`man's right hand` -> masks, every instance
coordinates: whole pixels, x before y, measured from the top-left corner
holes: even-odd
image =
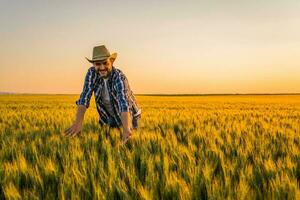
[[[82,130],[82,123],[78,122],[80,123],[74,123],[70,128],[66,129],[64,133],[65,135],[65,136],[69,137],[73,137],[80,133]]]
[[[75,136],[82,131],[82,127],[84,115],[86,111],[87,107],[83,105],[79,105],[77,108],[77,112],[75,121],[71,127],[65,130],[64,135],[65,133],[65,136],[69,137],[73,137]]]

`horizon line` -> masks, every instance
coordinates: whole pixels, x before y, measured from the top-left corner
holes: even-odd
[[[238,95],[300,95],[300,92],[288,92],[286,93],[182,93],[184,94],[178,93],[139,93],[133,95],[137,96],[215,96]],[[0,95],[80,95],[80,93],[28,93],[10,92],[0,92]]]

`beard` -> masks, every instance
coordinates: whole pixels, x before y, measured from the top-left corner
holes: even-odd
[[[97,71],[100,75],[102,78],[106,78],[111,74],[111,70],[110,70],[107,68],[103,70],[98,69],[100,70],[97,70]]]

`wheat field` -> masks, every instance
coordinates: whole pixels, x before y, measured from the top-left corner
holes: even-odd
[[[300,95],[240,95],[206,96],[137,96],[137,101],[142,110],[142,117],[140,127],[126,145],[118,146],[122,133],[117,129],[101,128],[98,124],[98,119],[94,99],[91,100],[91,106],[86,112],[82,134],[73,138],[65,138],[61,133],[72,124],[76,111],[75,102],[79,95],[0,95],[0,199],[300,199]]]

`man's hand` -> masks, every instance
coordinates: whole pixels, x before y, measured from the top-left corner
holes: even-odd
[[[82,123],[78,122],[80,123],[74,123],[70,128],[66,129],[64,133],[65,133],[65,136],[69,137],[73,137],[75,136],[82,131]]]
[[[64,134],[66,135],[64,136],[73,137],[75,136],[82,131],[82,125],[84,117],[84,115],[86,111],[87,108],[83,105],[79,105],[77,108],[77,112],[75,121],[71,127],[65,130]]]
[[[122,140],[123,144],[127,144],[126,143],[130,137],[131,137],[132,133],[131,129],[124,129],[123,131],[123,135]]]
[[[131,122],[130,124],[131,120],[130,113],[128,112],[122,112],[121,114],[121,118],[123,129],[123,136],[122,141],[124,145],[130,137],[132,133],[131,128]]]

